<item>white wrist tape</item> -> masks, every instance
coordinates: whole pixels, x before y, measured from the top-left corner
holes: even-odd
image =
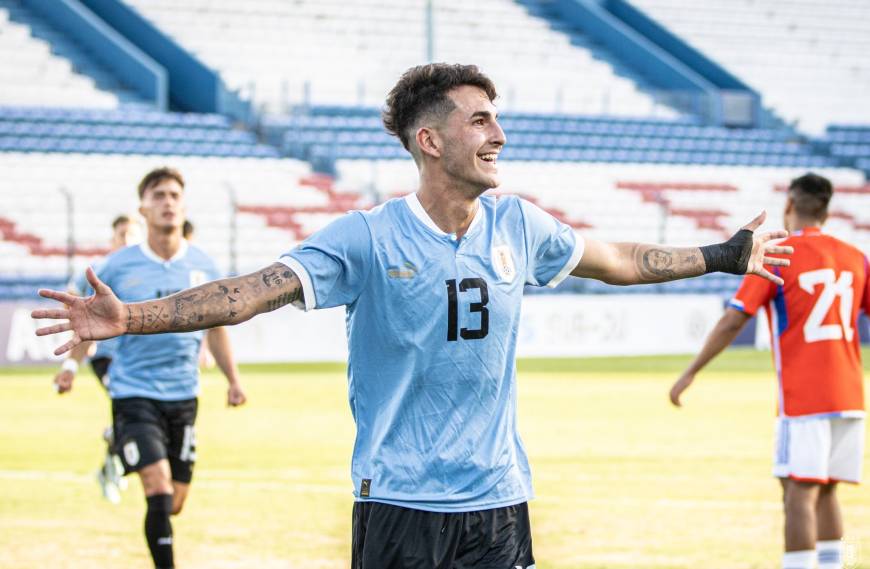
[[[75,359],[69,358],[63,361],[61,369],[64,371],[68,371],[74,374],[78,372],[79,366],[78,362]]]

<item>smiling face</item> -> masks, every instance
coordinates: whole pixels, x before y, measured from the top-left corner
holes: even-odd
[[[477,87],[465,85],[452,90],[447,94],[456,106],[442,123],[436,129],[443,141],[440,159],[442,169],[457,185],[466,187],[472,192],[478,195],[491,188],[497,187],[500,183],[497,162],[498,156],[506,141],[506,137],[497,120],[497,110],[484,91]]]
[[[164,232],[175,230],[180,231],[185,219],[184,194],[183,187],[175,180],[171,178],[165,178],[146,188],[141,197],[139,211],[145,219],[149,229]]]

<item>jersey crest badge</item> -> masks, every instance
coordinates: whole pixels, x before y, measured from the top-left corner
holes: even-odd
[[[140,459],[140,454],[137,443],[134,441],[130,441],[123,446],[124,457],[128,465],[132,467],[137,465]]]
[[[189,276],[190,286],[192,287],[200,285],[206,283],[208,280],[206,273],[204,271],[196,270],[190,270]]]
[[[493,247],[493,262],[497,272],[505,282],[512,282],[516,275],[516,271],[511,251],[509,246],[503,245],[501,246]]]

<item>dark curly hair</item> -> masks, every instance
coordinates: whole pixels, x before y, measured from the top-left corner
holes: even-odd
[[[789,186],[789,194],[795,206],[797,212],[800,216],[813,219],[823,219],[827,214],[827,208],[833,194],[832,184],[827,178],[813,173],[808,173],[792,180]]]
[[[497,93],[493,82],[474,65],[433,63],[412,67],[405,72],[387,96],[386,104],[382,112],[382,119],[387,131],[400,139],[405,149],[410,151],[411,128],[415,127],[421,118],[430,116],[440,119],[449,114],[456,106],[446,93],[455,88],[466,85],[477,87],[484,91],[491,102],[496,99]]]

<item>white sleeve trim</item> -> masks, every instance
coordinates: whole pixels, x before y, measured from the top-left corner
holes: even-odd
[[[297,301],[291,303],[297,308],[306,311],[310,311],[316,307],[316,300],[310,276],[308,272],[301,263],[290,255],[282,255],[277,261],[285,265],[293,271],[299,279],[302,286],[304,304]]]
[[[585,241],[581,235],[575,233],[575,242],[574,249],[570,258],[563,267],[546,285],[549,288],[553,288],[560,284],[580,262],[585,249]]]

